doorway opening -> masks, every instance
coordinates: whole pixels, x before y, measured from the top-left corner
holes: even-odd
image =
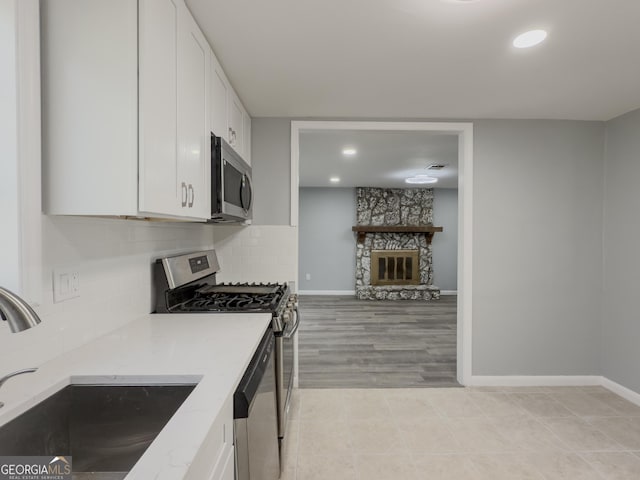
[[[301,143],[304,144],[304,135],[310,133],[331,132],[338,134],[353,132],[366,133],[382,137],[404,134],[424,134],[445,138],[456,143],[457,151],[457,227],[458,231],[457,248],[457,276],[454,305],[449,305],[455,313],[456,333],[456,378],[458,383],[463,385],[468,384],[471,374],[471,306],[472,228],[473,144],[473,127],[471,123],[395,122],[323,121],[293,121],[291,125],[291,170],[292,174],[291,191],[291,224],[298,227],[300,208],[299,202]],[[430,167],[441,168],[442,162],[435,161],[430,165],[425,165],[425,158],[411,166],[413,177],[431,173],[418,171]],[[357,149],[346,144],[342,152],[337,152],[344,164],[357,157]],[[338,175],[325,170],[325,174],[331,177],[330,181],[337,183],[343,181]],[[397,169],[398,178],[403,180],[409,172]],[[356,154],[346,152],[351,150],[356,150]],[[301,272],[301,282],[306,273]],[[392,157],[388,163],[394,165]],[[350,233],[354,245],[355,237]],[[328,296],[325,300],[331,302]],[[333,293],[345,293],[341,291]]]

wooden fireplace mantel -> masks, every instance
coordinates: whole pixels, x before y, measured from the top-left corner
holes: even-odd
[[[357,225],[352,227],[352,231],[358,233],[357,240],[358,243],[363,243],[365,238],[366,233],[424,233],[426,237],[427,243],[431,243],[433,236],[436,232],[443,232],[443,227],[438,227],[430,225],[414,226],[416,225],[385,225],[381,226],[365,225]]]

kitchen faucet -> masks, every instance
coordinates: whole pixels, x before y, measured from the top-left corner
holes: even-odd
[[[20,297],[8,290],[0,287],[0,320],[8,321],[11,332],[16,333],[30,328],[42,322],[35,311],[23,300]],[[28,368],[10,373],[0,379],[0,388],[9,378],[26,373],[36,372],[37,368]],[[0,402],[0,408],[4,407],[4,403]]]
[[[32,373],[38,370],[36,369],[38,368],[27,368],[10,373],[1,378],[0,379],[0,387],[9,379],[15,376],[28,373]],[[4,403],[0,402],[0,408],[4,407]]]
[[[8,321],[11,332],[16,333],[28,329],[40,323],[41,321],[37,314],[27,303],[18,296],[5,288],[0,287],[0,319]]]

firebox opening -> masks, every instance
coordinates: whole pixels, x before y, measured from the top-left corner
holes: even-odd
[[[420,285],[419,252],[416,248],[408,250],[371,250],[371,266],[372,270],[371,281],[371,285]]]

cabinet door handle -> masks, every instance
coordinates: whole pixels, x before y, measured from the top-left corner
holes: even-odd
[[[232,144],[233,144],[233,131],[232,127],[229,127],[229,134],[228,139],[229,137],[229,143]]]
[[[188,194],[187,186],[185,182],[181,182],[181,204],[182,208],[187,206]]]
[[[193,187],[192,184],[189,184],[188,188],[190,199],[188,206],[190,208],[192,208],[194,203],[195,197],[195,192]]]

